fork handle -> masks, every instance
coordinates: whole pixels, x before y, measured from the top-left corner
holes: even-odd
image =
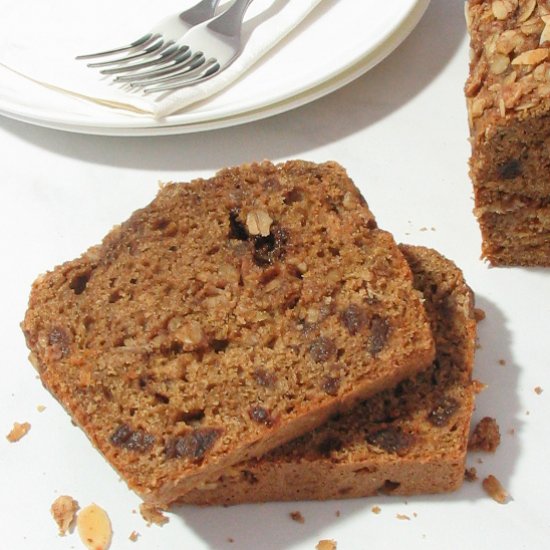
[[[210,29],[221,34],[233,36],[239,33],[245,13],[248,7],[253,0],[235,0],[229,8],[221,14],[213,19],[208,25]]]
[[[220,0],[202,0],[191,8],[181,13],[179,17],[185,22],[192,25],[196,25],[210,19],[214,14]]]

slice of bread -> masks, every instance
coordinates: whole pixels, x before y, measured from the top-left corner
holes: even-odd
[[[372,213],[342,167],[334,163],[321,164],[293,161],[278,165],[267,162],[223,170],[211,179],[163,186],[155,200],[109,234],[100,245],[38,279],[33,286],[23,329],[42,382],[57,398],[124,479],[148,502],[164,507],[228,466],[260,455],[320,425],[336,413],[430,365],[435,352],[430,327],[418,292],[413,289],[411,270],[390,234],[378,229]]]
[[[464,477],[468,435],[474,397],[471,375],[475,348],[476,322],[474,318],[473,294],[455,265],[434,251],[420,247],[401,246],[414,272],[416,288],[423,292],[436,341],[437,356],[431,368],[391,389],[384,391],[361,404],[348,414],[333,419],[314,431],[275,450],[257,460],[252,460],[228,470],[216,481],[185,496],[181,502],[204,504],[228,504],[280,500],[330,499],[368,496],[381,492],[405,495],[451,491],[459,487]]]

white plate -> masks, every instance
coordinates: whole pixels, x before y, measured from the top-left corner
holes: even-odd
[[[220,94],[185,111],[158,121],[95,105],[45,88],[39,102],[27,100],[29,88],[37,85],[0,68],[0,113],[22,121],[63,130],[85,133],[112,135],[152,135],[186,133],[225,127],[266,117],[304,104],[337,89],[367,71],[391,52],[409,33],[419,21],[430,0],[395,0],[390,3],[381,3],[376,0],[325,0],[296,31],[286,39],[248,74]],[[73,11],[52,19],[60,28],[69,25]],[[15,2],[9,14],[15,23],[20,9]],[[143,30],[144,24],[138,19],[131,27]],[[108,5],[100,1],[97,9],[108,11]],[[138,30],[126,30],[134,37]],[[63,5],[63,0],[59,0],[56,5]],[[74,51],[83,51],[77,45]]]

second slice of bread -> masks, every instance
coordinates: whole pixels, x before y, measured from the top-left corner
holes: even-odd
[[[464,478],[468,435],[474,399],[471,375],[474,356],[476,331],[473,294],[455,265],[435,251],[421,247],[401,246],[414,272],[416,288],[423,293],[436,340],[437,356],[432,366],[417,376],[379,394],[361,404],[348,414],[335,418],[312,432],[273,451],[257,460],[252,460],[228,470],[217,480],[185,496],[181,502],[199,504],[231,504],[281,500],[334,499],[368,496],[381,492],[404,495],[445,492],[459,488]]]

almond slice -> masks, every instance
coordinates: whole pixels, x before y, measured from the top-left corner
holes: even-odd
[[[112,537],[112,530],[110,520],[105,510],[93,503],[82,509],[77,517],[77,527],[79,535],[84,545],[90,550],[107,550],[110,545]]]

